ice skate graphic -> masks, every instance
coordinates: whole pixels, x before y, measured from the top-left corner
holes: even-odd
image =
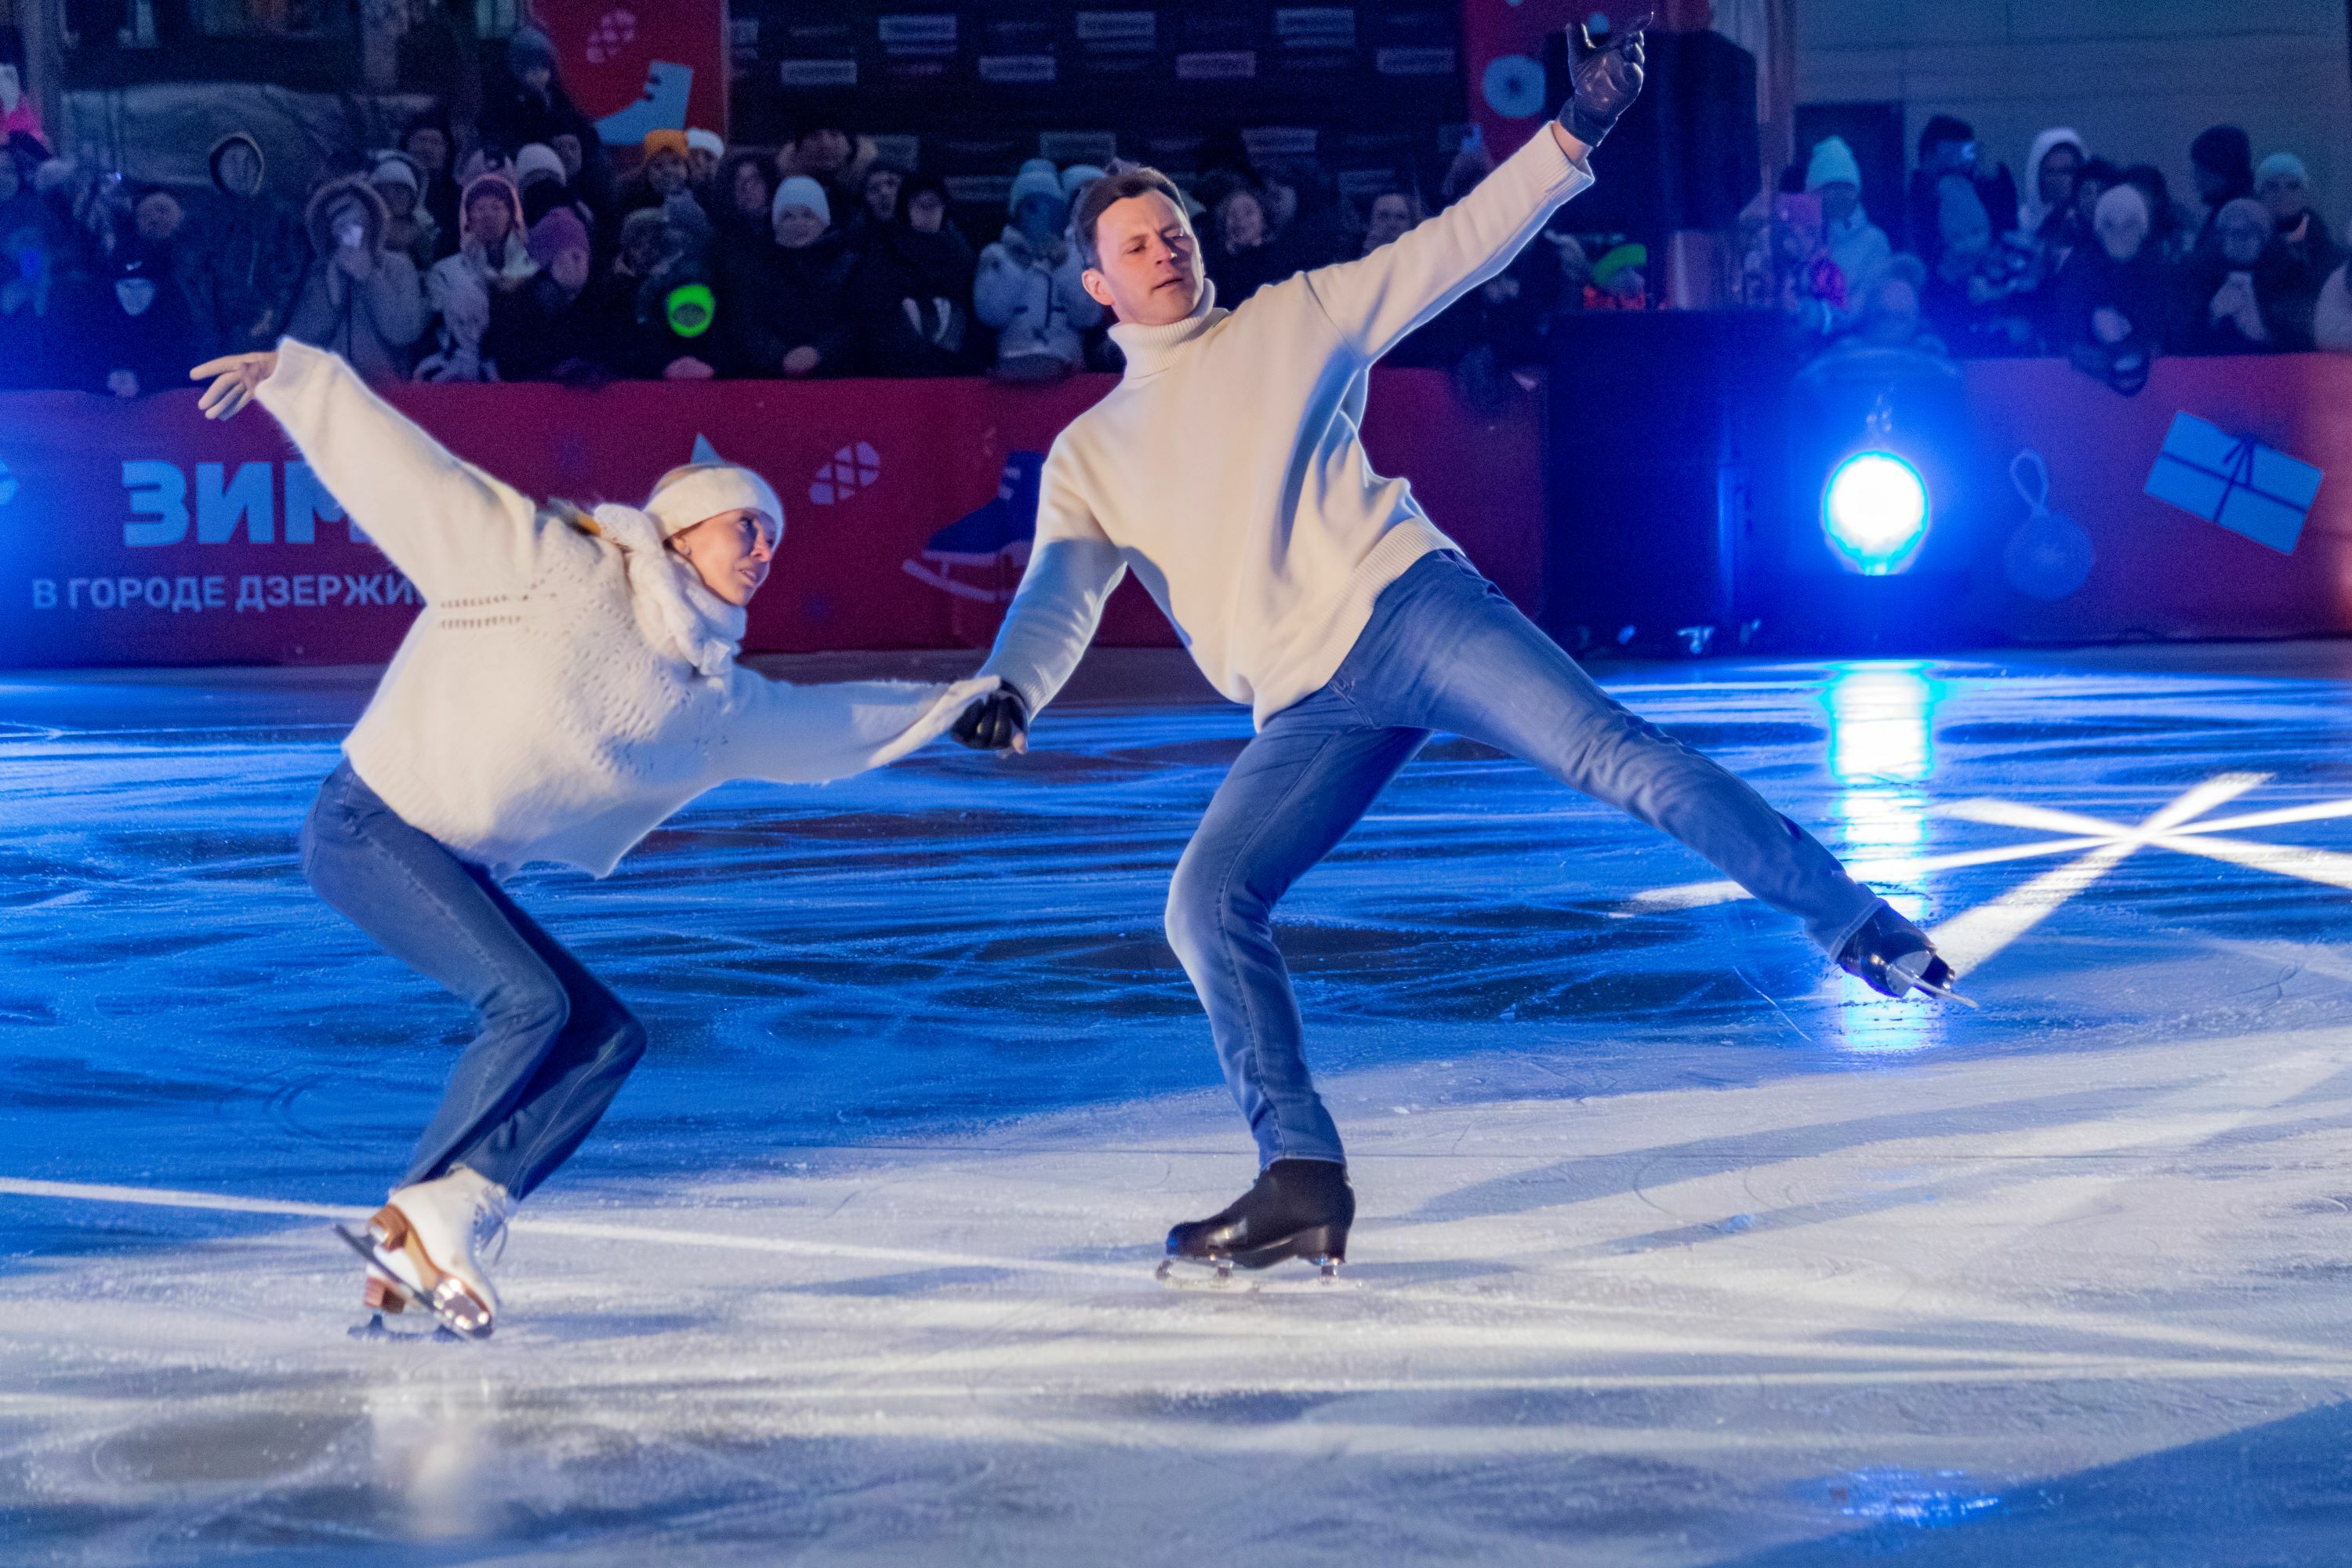
[[[994,498],[933,535],[916,559],[905,560],[901,568],[910,576],[950,594],[985,604],[1009,603],[1032,551],[1045,454],[1024,450],[1008,454]]]
[[[683,130],[686,126],[694,72],[690,66],[662,60],[649,62],[644,93],[637,101],[595,121],[601,142],[609,146],[633,146],[641,143],[646,134],[655,130]]]

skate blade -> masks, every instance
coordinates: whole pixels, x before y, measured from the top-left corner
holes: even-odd
[[[1911,983],[1916,988],[1940,1000],[1959,1005],[1972,1010],[1981,1010],[1979,1003],[1958,992],[1954,987],[1937,984],[1922,979],[1914,979]]]
[[[1322,1290],[1334,1288],[1355,1289],[1358,1281],[1340,1278],[1341,1258],[1318,1254],[1299,1258],[1318,1268],[1318,1277],[1308,1281],[1291,1276],[1236,1279],[1234,1258],[1198,1258],[1165,1257],[1155,1268],[1154,1279],[1169,1289],[1197,1291],[1228,1291],[1254,1294]]]
[[[470,1341],[488,1339],[494,1322],[455,1279],[445,1278],[437,1289],[429,1295],[421,1294],[394,1272],[371,1236],[363,1237],[339,1224],[331,1227],[336,1235],[368,1262],[373,1274],[407,1306],[419,1307],[437,1319],[442,1332]],[[354,1330],[353,1337],[375,1337],[362,1330]],[[381,1314],[370,1327],[381,1328]]]

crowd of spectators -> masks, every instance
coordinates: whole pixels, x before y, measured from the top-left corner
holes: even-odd
[[[1098,167],[1032,159],[1013,173],[998,233],[966,233],[938,175],[897,165],[837,121],[809,120],[780,148],[730,148],[707,130],[654,131],[616,171],[593,126],[566,96],[543,35],[519,31],[466,133],[429,118],[316,185],[298,208],[276,190],[259,140],[234,132],[210,148],[208,190],[142,189],[53,156],[8,70],[0,68],[7,149],[0,165],[0,387],[79,387],[126,395],[179,386],[199,359],[272,345],[282,333],[336,350],[370,376],[432,381],[989,374],[1024,382],[1117,366],[1104,310],[1084,290],[1067,215]],[[1812,146],[1750,229],[1740,293],[1817,348],[1904,348],[1952,356],[2060,353],[2129,392],[2154,354],[2352,348],[2345,250],[2311,205],[2307,170],[2292,152],[2255,160],[2244,132],[2219,126],[2196,140],[2197,206],[2177,203],[2152,164],[2120,167],[2062,128],[2036,139],[2021,184],[1981,156],[1969,126],[1944,115],[1927,125],[1892,236],[1864,210],[1858,161],[1835,136]],[[1375,250],[1474,186],[1491,165],[1474,137],[1442,174],[1347,201],[1310,158],[1255,163],[1235,137],[1190,186],[1207,271],[1226,305],[1296,271]],[[1534,382],[1554,325],[1570,312],[1650,305],[1644,247],[1551,233],[1401,347],[1397,362],[1452,368],[1475,397]]]
[[[1925,126],[1896,227],[1903,248],[1862,209],[1862,174],[1853,153],[1839,137],[1822,138],[1782,183],[1769,226],[1758,225],[1748,268],[1751,302],[1774,301],[1798,329],[1830,347],[1900,347],[1959,357],[2060,355],[2126,394],[2140,388],[2157,354],[2252,354],[2352,347],[2352,303],[2344,283],[2347,249],[2312,204],[2308,168],[2294,151],[2273,151],[2256,163],[2250,136],[2236,125],[2213,126],[2191,144],[2195,205],[2176,200],[2157,166],[2099,156],[2074,130],[2053,127],[2034,139],[2021,181],[1982,157],[1971,128],[1942,114]]]

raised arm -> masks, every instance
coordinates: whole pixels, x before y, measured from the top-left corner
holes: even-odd
[[[457,458],[370,389],[339,356],[288,339],[273,355],[240,355],[198,367],[197,376],[219,375],[200,405],[215,419],[232,416],[250,395],[277,417],[321,482],[359,528],[412,580],[427,601],[520,586],[532,575],[537,540],[536,506],[530,498]]]
[[[1070,479],[1066,448],[1057,440],[1041,474],[1039,513],[1032,556],[982,674],[1000,677],[1019,706],[1017,731],[1059,692],[1094,636],[1107,601],[1126,572],[1123,557],[1101,528]],[[971,745],[981,743],[959,728],[958,738]]]
[[[1500,272],[1541,229],[1552,212],[1593,182],[1588,165],[1570,160],[1565,135],[1548,126],[1453,205],[1366,257],[1308,272],[1307,284],[1346,342],[1367,363],[1378,359],[1461,296]]]
[[[1454,205],[1368,257],[1307,274],[1307,284],[1346,342],[1370,363],[1460,296],[1500,272],[1541,227],[1551,213],[1592,182],[1588,157],[1639,94],[1644,76],[1643,32],[1653,16],[1643,10],[1599,44],[1580,26],[1570,33],[1572,95],[1558,121],[1549,123]]]

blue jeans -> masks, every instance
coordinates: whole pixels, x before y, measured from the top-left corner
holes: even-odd
[[[1514,753],[1575,788],[1674,835],[1770,906],[1799,917],[1822,948],[1835,954],[1877,908],[1877,895],[1850,877],[1833,855],[1731,773],[1620,706],[1459,554],[1426,555],[1384,590],[1350,654],[1326,687],[1269,718],[1221,784],[1174,874],[1166,917],[1168,937],[1206,1009],[1226,1079],[1252,1129],[1264,1164],[1280,1157],[1344,1161],[1339,1137],[1306,1067],[1298,1005],[1270,927],[1273,909],[1291,885],[1333,848],[1433,731],[1444,730]]]
[[[486,871],[402,819],[345,763],[323,784],[300,834],[304,873],[320,896],[394,956],[469,1003],[479,1015],[479,1031],[465,1050],[401,1184],[431,1179],[462,1164],[523,1198],[572,1154],[597,1121],[645,1051],[646,1031],[622,1002],[512,901]]]

